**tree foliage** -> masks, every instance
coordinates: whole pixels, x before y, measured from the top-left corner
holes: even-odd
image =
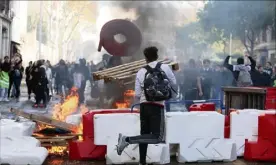
[[[230,34],[242,41],[249,54],[253,56],[254,47],[256,43],[256,40],[261,30],[270,25],[275,29],[275,1],[209,1],[204,7],[198,14],[199,21],[205,31],[210,32],[216,31],[222,38],[229,38]]]

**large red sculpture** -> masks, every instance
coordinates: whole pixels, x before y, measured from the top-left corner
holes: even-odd
[[[142,36],[140,31],[136,25],[135,25],[131,22],[127,20],[120,19],[116,19],[108,22],[102,27],[100,35],[100,40],[98,48],[99,53],[100,52],[102,47],[110,54],[116,56],[128,56],[132,55],[140,48],[142,41]],[[121,34],[125,37],[126,41],[122,43],[118,43],[114,38],[115,34],[116,36],[117,34]]]

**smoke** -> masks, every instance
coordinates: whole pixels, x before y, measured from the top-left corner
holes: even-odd
[[[141,56],[143,48],[150,46],[156,46],[159,50],[159,54],[162,56],[173,57],[175,54],[175,48],[176,36],[175,29],[181,19],[178,5],[179,2],[150,1],[117,1],[109,2],[105,1],[103,2],[99,2],[101,11],[99,13],[98,22],[101,26],[108,21],[115,18],[128,19],[138,26],[142,33],[143,39],[141,50],[136,54]],[[101,13],[105,14],[105,18],[101,17]]]

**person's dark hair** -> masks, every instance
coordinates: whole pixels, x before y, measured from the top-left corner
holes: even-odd
[[[194,59],[190,59],[188,63],[189,66],[192,67],[196,67],[196,64]]]
[[[211,63],[209,59],[204,59],[203,62],[203,64],[208,64],[206,63],[210,64]]]
[[[266,62],[271,66],[272,66],[272,63],[270,62]]]
[[[8,59],[9,57],[10,56],[5,56],[4,59]]]
[[[32,65],[34,63],[31,61],[29,61],[29,64]]]
[[[158,49],[157,48],[153,46],[154,47],[149,47],[144,49],[144,55],[146,59],[147,62],[152,62],[157,60],[158,58]]]
[[[61,59],[59,62],[60,65],[65,65],[66,64],[64,60]]]
[[[237,64],[239,65],[244,64],[244,58],[243,57],[239,57],[237,60]]]

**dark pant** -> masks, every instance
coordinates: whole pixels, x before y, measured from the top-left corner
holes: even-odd
[[[86,85],[86,81],[82,81],[80,89],[78,90],[79,98],[79,102],[80,104],[84,103],[85,99],[84,93],[85,91]]]
[[[42,103],[46,105],[46,87],[42,85],[37,85],[35,90],[36,100],[36,104],[40,104],[42,100],[44,102]]]
[[[28,95],[29,97],[31,95],[32,91],[32,85],[30,80],[26,80],[27,89]]]
[[[203,89],[203,95],[201,99],[209,100],[211,95],[211,86],[204,86]]]
[[[164,132],[165,124],[164,107],[161,105],[145,103],[140,104],[140,113],[141,135],[137,136],[129,137],[129,143],[132,144],[139,144],[140,163],[144,164],[145,163],[146,163],[147,150],[148,144],[157,144],[163,142],[164,142]]]
[[[185,100],[197,100],[198,98],[198,91],[195,87],[194,89],[192,89],[185,91],[184,98],[185,96]],[[186,107],[189,111],[189,107],[194,103],[192,102],[186,102]]]
[[[23,79],[19,78],[15,78],[14,81],[14,85],[16,93],[15,92],[15,97],[18,98],[19,98],[21,91],[20,93],[21,80]]]
[[[8,97],[11,97],[10,93],[12,88],[14,85],[14,77],[11,76],[9,80],[9,86],[8,93]],[[13,94],[12,95],[13,97]]]

